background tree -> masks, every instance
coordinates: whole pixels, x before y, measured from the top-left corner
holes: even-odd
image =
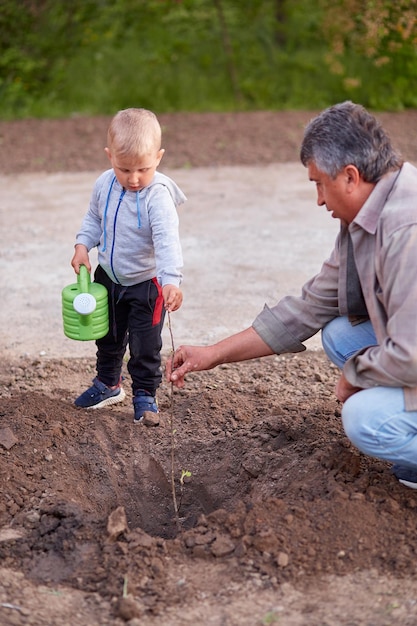
[[[37,98],[42,97],[50,88],[52,77],[59,75],[60,71],[65,71],[66,60],[79,49],[83,42],[85,34],[84,28],[93,17],[98,3],[93,0],[73,0],[69,2],[56,2],[52,0],[1,0],[0,5],[0,102],[12,108],[18,115],[19,109],[30,108]]]
[[[52,0],[0,0],[0,113],[2,117],[61,116],[76,114],[109,114],[120,108],[139,105],[160,111],[224,111],[259,109],[320,108],[349,97],[370,107],[385,109],[417,106],[417,0],[295,0],[162,0],[74,0],[67,2]]]
[[[377,108],[397,108],[417,106],[417,0],[374,0],[370,1],[356,0],[321,0],[323,33],[329,43],[329,49],[325,57],[330,70],[342,77],[344,87],[351,96]]]

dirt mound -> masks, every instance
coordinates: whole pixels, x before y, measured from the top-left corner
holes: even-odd
[[[304,354],[274,357],[190,375],[187,388],[179,391],[164,383],[159,393],[160,421],[158,426],[133,425],[130,401],[99,411],[78,410],[72,404],[74,396],[85,386],[87,372],[93,377],[91,360],[39,361],[24,360],[7,365],[2,374],[3,387],[0,426],[0,473],[2,477],[0,552],[2,567],[23,573],[28,580],[53,588],[59,584],[101,598],[108,613],[94,624],[119,623],[127,606],[120,602],[125,588],[131,603],[129,610],[149,623],[177,623],[160,620],[174,607],[187,605],[210,571],[216,571],[216,581],[211,583],[218,595],[232,580],[239,590],[250,584],[277,594],[284,582],[300,590],[321,575],[345,576],[362,570],[414,579],[416,572],[414,537],[417,494],[400,486],[390,475],[388,464],[363,457],[349,444],[341,428],[340,407],[332,394],[337,373],[321,352]],[[178,517],[175,515],[171,478],[174,474]],[[124,385],[129,389],[128,373]]]

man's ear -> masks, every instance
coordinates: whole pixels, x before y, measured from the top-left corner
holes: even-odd
[[[350,164],[344,167],[344,171],[346,183],[349,189],[355,189],[360,182],[361,178],[359,171],[355,165]]]

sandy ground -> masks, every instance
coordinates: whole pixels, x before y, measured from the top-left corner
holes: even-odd
[[[316,207],[314,186],[308,181],[306,171],[298,162],[257,167],[198,168],[190,170],[161,170],[175,179],[187,195],[188,201],[179,209],[184,260],[183,307],[171,317],[175,343],[209,343],[248,326],[266,303],[271,304],[287,293],[298,293],[303,282],[320,268],[321,263],[330,250],[338,227],[322,207]],[[1,230],[4,244],[0,255],[3,301],[0,313],[1,341],[7,356],[40,355],[48,357],[87,356],[95,353],[92,342],[79,342],[66,338],[62,332],[61,293],[63,287],[76,281],[70,264],[75,234],[87,209],[93,183],[99,172],[82,173],[32,174],[1,177],[2,195]],[[164,336],[164,350],[170,350],[170,339],[167,329]],[[320,346],[317,336],[306,345],[310,347]]]

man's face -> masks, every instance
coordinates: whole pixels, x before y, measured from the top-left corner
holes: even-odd
[[[332,213],[332,218],[337,218],[348,224],[353,220],[357,213],[358,209],[353,201],[352,186],[351,166],[345,167],[334,179],[317,168],[314,162],[308,163],[308,171],[309,179],[316,184],[317,196],[317,204],[320,206],[326,206],[327,210]]]

